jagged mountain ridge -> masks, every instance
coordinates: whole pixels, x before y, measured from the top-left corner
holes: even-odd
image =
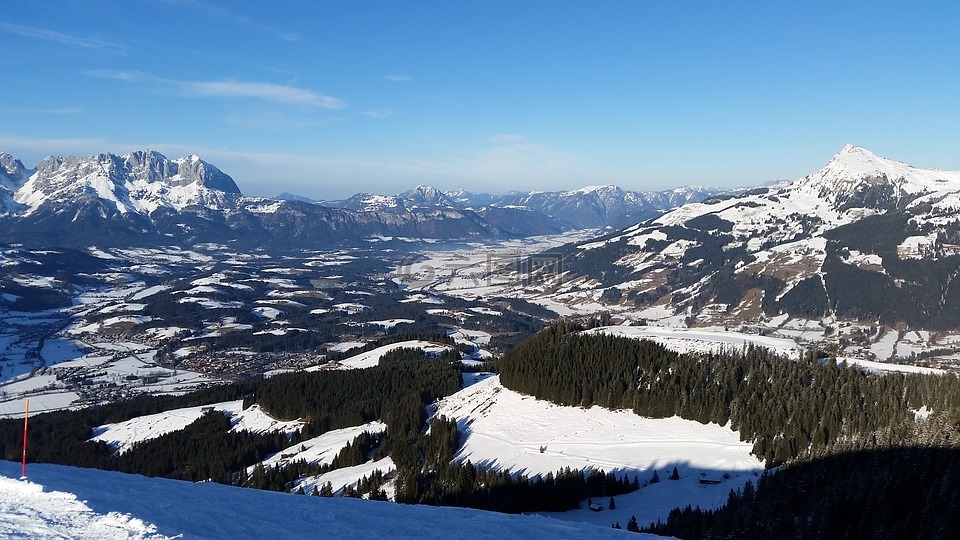
[[[563,286],[542,289],[537,293],[565,303],[597,303],[687,320],[688,324],[762,324],[778,317],[804,318],[829,324],[840,319],[905,328],[960,328],[960,270],[960,172],[919,169],[854,146],[846,146],[821,169],[795,181],[687,205],[602,238],[565,248]]]
[[[22,163],[9,154],[5,153],[0,153],[0,216],[5,215],[16,210],[18,206],[14,199],[16,192],[26,183],[30,176],[34,171],[26,169]]]
[[[417,208],[441,208],[475,209],[481,208],[520,209],[537,212],[556,218],[565,226],[572,229],[579,229],[603,227],[623,227],[658,215],[664,211],[689,202],[700,201],[729,191],[695,186],[656,192],[628,191],[614,185],[590,186],[576,190],[564,191],[511,192],[501,195],[467,192],[463,190],[445,192],[430,186],[420,185],[413,189],[397,195],[382,195],[366,193],[359,193],[345,200],[320,202],[324,205],[360,211],[399,210]],[[286,193],[277,197],[288,200],[300,197]]]
[[[245,197],[231,177],[195,155],[171,161],[158,152],[146,150],[119,156],[107,153],[89,157],[47,157],[32,172],[8,154],[0,154],[0,203],[0,234],[9,241],[41,246],[115,245],[168,243],[233,242],[248,245],[308,247],[320,242],[347,241],[372,237],[401,237],[455,239],[507,237],[557,233],[563,229],[557,220],[536,212],[513,210],[489,212],[434,205],[397,208],[363,209],[333,208],[297,200],[279,200]]]

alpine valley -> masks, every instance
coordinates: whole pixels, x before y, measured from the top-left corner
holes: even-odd
[[[30,414],[27,459],[45,486],[0,478],[0,535],[25,530],[60,536],[172,537],[208,535],[216,519],[184,517],[188,504],[210,492],[239,509],[220,530],[291,536],[335,520],[337,533],[380,528],[433,537],[452,519],[454,535],[607,537],[617,528],[685,538],[952,538],[960,523],[960,227],[960,172],[920,169],[847,145],[821,169],[800,179],[735,190],[689,188],[645,193],[598,185],[571,191],[487,194],[419,187],[394,195],[360,193],[345,200],[317,201],[287,193],[271,198],[246,197],[230,176],[196,156],[171,160],[154,151],[45,159],[33,170],[6,153],[0,158],[0,455],[19,461],[27,406]],[[335,496],[477,510],[437,511],[371,502],[326,500]],[[249,515],[257,504],[271,509],[270,531]],[[236,487],[281,491],[286,498],[259,499]],[[295,526],[272,514],[287,510],[312,517]],[[117,495],[95,486],[97,479],[118,487]],[[120,472],[173,479],[145,481]],[[118,493],[159,493],[156,500]],[[190,485],[210,481],[237,487]]]

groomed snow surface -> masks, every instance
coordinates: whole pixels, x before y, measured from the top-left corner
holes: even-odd
[[[344,498],[324,498],[238,488],[211,483],[193,483],[110,472],[43,464],[28,465],[29,481],[14,480],[20,476],[20,463],[0,461],[0,538],[153,539],[180,538],[194,539],[297,538],[435,538],[519,539],[542,538],[623,538],[626,532],[579,523],[570,523],[539,516],[510,515],[459,508],[417,506]],[[628,536],[632,538],[661,538],[652,536]]]

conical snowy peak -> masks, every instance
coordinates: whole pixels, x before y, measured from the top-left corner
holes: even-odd
[[[878,156],[869,150],[861,147],[848,144],[830,160],[822,171],[829,172],[832,176],[840,178],[859,178],[879,176],[885,176],[889,178],[901,178],[905,177],[917,169],[906,163]]]
[[[943,191],[955,191],[960,189],[960,172],[916,168],[906,163],[879,156],[867,149],[852,145],[846,145],[821,169],[799,180],[796,185],[797,189],[826,201],[835,207],[850,207],[857,199],[881,197],[889,202],[901,201],[927,193]]]

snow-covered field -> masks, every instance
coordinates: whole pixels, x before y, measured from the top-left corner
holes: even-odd
[[[265,467],[272,467],[290,461],[303,460],[310,464],[321,465],[329,464],[345,445],[351,442],[363,432],[378,433],[386,430],[386,424],[376,421],[357,426],[332,430],[321,435],[304,441],[272,456],[262,462]],[[234,426],[235,430],[239,426]]]
[[[551,235],[485,243],[473,243],[469,249],[447,249],[443,247],[425,254],[425,260],[402,265],[395,270],[394,281],[412,290],[425,291],[431,290],[442,291],[446,294],[467,298],[486,296],[501,291],[506,287],[516,284],[517,280],[498,273],[503,269],[526,257],[573,242],[584,240],[596,235],[597,230],[583,230]]]
[[[794,358],[802,352],[802,348],[793,340],[732,332],[714,332],[692,329],[645,326],[610,326],[590,330],[589,332],[651,340],[678,352],[715,352],[722,348],[741,348],[749,344],[768,348],[777,353]]]
[[[122,453],[135,443],[159,437],[165,434],[180,430],[200,418],[206,410],[211,409],[225,413],[230,417],[233,431],[245,430],[258,433],[272,431],[282,431],[290,433],[301,428],[304,422],[294,421],[279,421],[266,414],[257,404],[243,410],[243,400],[238,400],[205,406],[182,408],[164,412],[137,417],[123,422],[108,424],[94,428],[92,441],[104,441]]]
[[[599,519],[608,526],[616,520],[625,525],[632,513],[643,524],[665,518],[672,508],[689,504],[709,508],[724,504],[730,489],[739,488],[763,469],[763,463],[750,454],[752,444],[740,441],[739,434],[727,427],[676,418],[652,419],[639,416],[630,411],[613,411],[596,406],[589,409],[560,406],[512,391],[502,386],[498,377],[490,377],[440,401],[435,414],[457,419],[464,442],[456,459],[532,476],[556,471],[564,467],[598,469],[619,474],[637,475],[641,483],[650,479],[656,470],[663,482],[617,498],[618,510],[598,514],[588,511],[557,514],[560,519]],[[704,486],[697,481],[701,472],[720,478],[725,472],[730,478],[717,485]],[[682,480],[666,481],[674,465],[678,469]]]
[[[434,354],[449,349],[449,346],[436,344],[431,342],[419,340],[411,340],[382,346],[367,352],[350,357],[340,361],[340,365],[348,368],[363,369],[376,366],[381,358],[389,352],[402,348],[407,348],[422,349],[425,354]],[[328,366],[315,366],[307,369],[307,371],[316,371],[322,369],[328,369]]]
[[[211,483],[194,483],[103,471],[42,464],[28,466],[29,481],[14,480],[20,476],[20,463],[0,461],[0,538],[152,539],[183,538],[195,539],[326,538],[469,538],[502,540],[540,538],[624,538],[625,532],[581,523],[569,523],[538,516],[501,514],[460,508],[417,506],[344,498],[322,498],[239,488]],[[632,538],[660,538],[651,536],[628,536]]]

